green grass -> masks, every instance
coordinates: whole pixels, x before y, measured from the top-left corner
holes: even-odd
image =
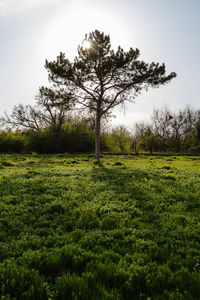
[[[200,299],[200,181],[200,157],[162,156],[102,155],[102,166],[95,165],[94,155],[79,155],[73,156],[68,154],[54,155],[10,155],[0,155],[0,299],[42,299],[84,299],[145,299],[176,299],[195,300]]]

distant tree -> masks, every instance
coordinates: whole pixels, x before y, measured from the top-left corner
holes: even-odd
[[[190,107],[186,107],[185,112],[185,117],[186,121],[185,128],[184,136],[182,144],[183,147],[185,152],[190,151],[188,152],[195,153],[199,153],[200,151],[200,110],[194,110],[194,109]]]
[[[168,108],[163,108],[165,109],[154,109],[153,114],[151,118],[153,129],[154,133],[159,136],[163,143],[164,144],[166,139],[168,138],[171,132],[171,126],[170,121],[171,121],[173,117],[171,112],[170,112]]]
[[[24,129],[39,130],[40,126],[40,115],[41,115],[38,109],[38,108],[28,105],[19,104],[14,106],[12,112],[10,116],[6,113],[2,116],[0,120],[1,124],[2,127],[6,127],[10,129]]]
[[[151,123],[142,121],[141,121],[134,123],[133,132],[133,142],[132,147],[136,153],[138,152],[138,148],[139,142],[147,133],[152,132],[153,132],[152,125]]]
[[[155,134],[150,131],[148,132],[146,132],[140,139],[138,143],[138,147],[144,149],[142,150],[149,151],[152,155],[154,151],[158,151],[160,148],[161,143],[160,138],[159,136]]]
[[[200,111],[199,109],[196,113],[196,119],[195,126],[196,136],[198,140],[198,141],[200,145]]]
[[[187,111],[185,110],[179,110],[179,112],[177,113],[173,113],[170,122],[171,129],[172,133],[172,137],[174,138],[176,146],[176,150],[177,152],[181,152],[181,139],[186,132],[187,134]]]
[[[177,75],[173,72],[165,76],[165,65],[152,62],[150,65],[139,59],[140,53],[138,49],[131,49],[126,52],[120,47],[115,51],[111,50],[110,37],[97,30],[85,36],[85,40],[91,47],[84,47],[85,43],[78,47],[78,55],[72,63],[66,58],[64,53],[60,53],[56,60],[51,62],[46,61],[46,67],[49,73],[49,79],[55,84],[72,87],[74,95],[78,102],[89,109],[89,111],[95,113],[95,132],[96,138],[95,147],[96,159],[100,160],[100,137],[101,121],[102,117],[111,113],[112,109],[120,104],[124,104],[127,101],[133,101],[141,90],[151,87],[155,88],[168,82]]]
[[[153,132],[153,128],[151,123],[150,122],[138,121],[140,122],[136,122],[134,128],[134,136],[136,140],[137,138],[137,140],[145,135],[146,133]]]
[[[121,125],[116,127],[112,130],[111,138],[112,137],[114,143],[121,152],[124,153],[128,151],[130,151],[131,144],[132,140],[131,134],[130,133],[125,126]]]
[[[200,134],[200,114],[199,110],[193,110],[190,106],[186,106],[185,108],[176,112],[173,112],[166,108],[162,109],[155,109],[152,116],[150,125],[153,133],[159,136],[161,140],[162,150],[167,150],[179,152],[187,150],[189,144],[192,143],[194,147],[198,146],[198,131]]]
[[[188,132],[193,132],[193,133],[197,139],[200,145],[200,110],[195,110],[189,107],[187,107],[186,110],[187,129]]]
[[[62,87],[56,88],[58,89],[52,88],[42,87],[39,89],[39,93],[37,97],[36,95],[36,100],[37,106],[41,108],[42,110],[42,119],[44,123],[45,126],[53,127],[54,129],[59,131],[62,126],[66,121],[71,119],[72,117],[72,110],[74,110],[75,106],[75,99],[72,92],[69,88],[69,87],[66,89]]]
[[[62,88],[53,88],[41,87],[37,96],[36,97],[36,106],[28,105],[24,105],[20,104],[15,106],[14,107],[10,116],[6,114],[0,118],[0,121],[2,125],[10,127],[10,128],[23,129],[39,130],[43,128],[49,127],[54,130],[59,131],[62,125],[69,117],[69,112],[73,109],[74,105],[74,99],[71,92]]]

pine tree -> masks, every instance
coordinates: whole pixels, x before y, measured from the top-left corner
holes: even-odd
[[[110,36],[96,30],[85,36],[85,40],[78,48],[78,54],[72,63],[66,58],[64,53],[60,53],[56,61],[50,62],[46,61],[46,67],[49,73],[49,79],[59,85],[69,86],[72,92],[72,89],[77,102],[88,108],[91,112],[95,113],[96,119],[95,129],[96,141],[96,159],[100,160],[100,139],[101,119],[110,113],[113,108],[128,101],[133,101],[141,90],[151,87],[155,88],[168,82],[177,75],[173,72],[166,76],[165,65],[153,62],[149,64],[139,59],[140,53],[138,49],[131,48],[126,52],[120,47],[115,51],[111,49]]]

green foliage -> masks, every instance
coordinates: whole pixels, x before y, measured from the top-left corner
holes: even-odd
[[[52,155],[33,154],[27,155],[1,155],[0,161],[9,162],[0,171],[0,299],[33,299],[37,300],[54,299],[116,299],[120,300],[137,299],[142,300],[151,299],[166,300],[170,299],[195,300],[200,299],[200,246],[199,226],[200,194],[199,157],[120,155],[122,156],[103,155],[102,165],[95,166],[93,156],[64,154]]]
[[[161,167],[161,169],[170,170],[171,168],[171,166],[167,165],[165,165]]]
[[[132,140],[131,136],[128,130],[123,126],[119,126],[115,128],[114,128],[110,136],[110,148],[115,151],[117,152],[126,153],[130,152],[130,151]]]
[[[116,166],[122,166],[124,164],[121,162],[117,161],[113,164]]]
[[[161,143],[160,139],[156,134],[152,133],[148,133],[141,137],[138,143],[138,148],[147,151],[149,151],[151,154],[156,151],[159,151]]]
[[[27,141],[26,146],[27,151],[32,151],[40,153],[63,153],[67,152],[71,153],[84,152],[91,152],[94,148],[94,134],[92,130],[87,127],[85,123],[81,122],[72,125],[69,123],[65,123],[62,127],[60,131],[56,131],[51,128],[47,128],[42,130],[36,131],[31,131],[27,132],[26,137]]]
[[[25,134],[25,142],[24,149],[29,152],[46,153],[63,153],[67,152],[71,153],[78,152],[91,152],[94,148],[94,135],[93,131],[88,128],[84,123],[80,121],[80,122],[73,125],[69,124],[70,123],[65,123],[59,131],[54,130],[53,128],[49,128],[43,129],[36,131],[27,131]]]
[[[17,152],[15,153],[22,152],[24,149],[24,136],[20,133],[7,132],[1,131],[0,134],[0,152]]]
[[[53,127],[48,127],[37,130],[30,130],[18,132],[6,132],[4,131],[0,132],[0,152],[4,153],[15,152],[13,153],[22,152],[49,153],[64,153],[93,152],[95,143],[94,133],[85,122],[85,121],[80,118],[71,123],[64,123],[61,128],[57,130]]]
[[[4,263],[0,265],[0,283],[1,281],[0,289],[0,293],[2,297],[1,299],[17,299],[32,300],[41,299],[48,300],[47,284],[44,283],[44,279],[39,275],[37,271],[33,270],[28,270],[28,269],[18,265],[12,260]]]

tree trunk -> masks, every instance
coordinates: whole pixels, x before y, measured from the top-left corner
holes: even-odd
[[[96,116],[95,132],[95,157],[99,162],[100,160],[100,117],[101,119],[100,114],[100,113],[101,112],[97,111]]]
[[[181,141],[179,137],[177,140],[177,152],[180,153],[181,151]]]

